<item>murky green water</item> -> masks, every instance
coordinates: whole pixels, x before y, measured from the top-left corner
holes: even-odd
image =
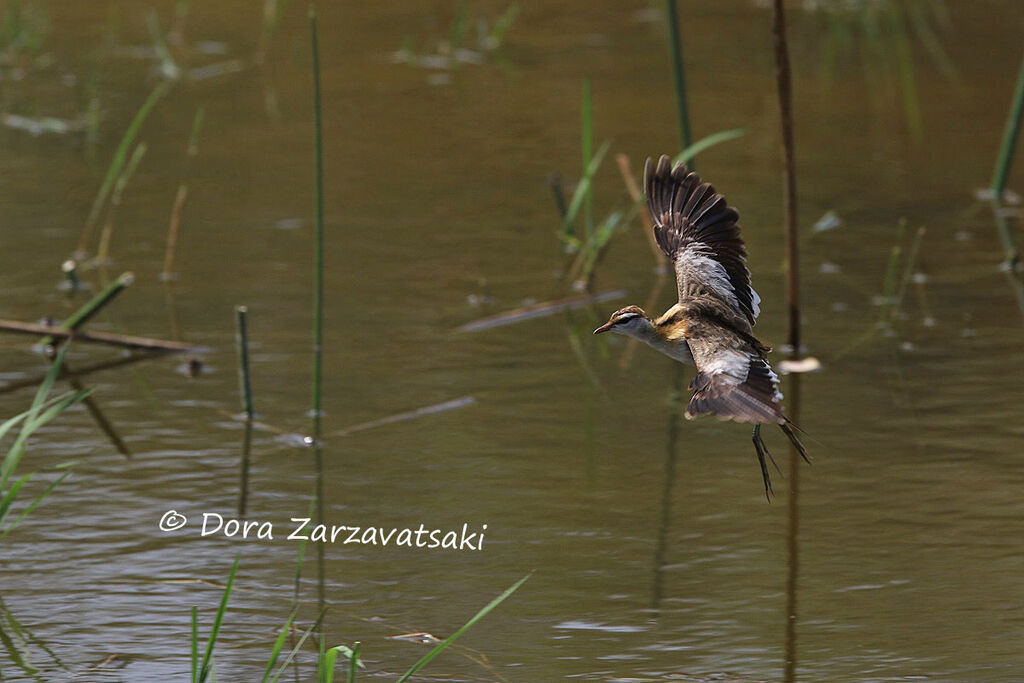
[[[1003,254],[989,209],[972,198],[990,174],[1019,59],[1024,12],[1015,2],[950,4],[951,27],[936,29],[962,82],[952,82],[912,39],[921,135],[911,132],[898,78],[845,55],[828,77],[829,30],[821,16],[791,6],[804,262],[805,339],[825,370],[802,377],[800,415],[816,463],[799,468],[799,506],[791,508],[794,479],[776,476],[777,500],[767,505],[746,428],[710,420],[681,423],[675,450],[669,448],[671,364],[642,348],[622,372],[625,344],[588,335],[618,302],[468,335],[452,331],[477,317],[572,293],[551,276],[562,265],[547,174],[578,175],[580,81],[593,78],[595,136],[633,159],[678,149],[666,38],[653,2],[598,8],[579,2],[527,4],[498,54],[451,70],[422,69],[392,60],[405,41],[421,50],[450,34],[452,3],[327,7],[322,12],[327,194],[326,431],[470,395],[474,405],[326,440],[326,520],[338,525],[487,530],[483,550],[462,552],[335,544],[324,549],[328,644],[362,642],[370,679],[405,670],[427,647],[390,636],[425,631],[444,638],[513,581],[532,571],[531,581],[427,669],[438,680],[601,680],[1010,681],[1024,678],[1024,508],[1020,286],[997,268]],[[181,680],[188,675],[189,609],[198,603],[205,633],[235,552],[242,562],[216,659],[220,681],[256,681],[290,607],[298,543],[286,540],[290,517],[305,516],[314,481],[312,454],[268,431],[255,433],[248,518],[275,523],[274,541],[200,537],[196,525],[205,511],[232,516],[238,502],[241,427],[226,415],[237,411],[233,305],[249,306],[256,407],[262,420],[290,432],[308,430],[312,277],[312,115],[304,11],[296,2],[273,37],[265,66],[177,84],[139,133],[149,147],[119,210],[108,277],[132,269],[138,280],[92,328],[186,340],[209,346],[209,372],[191,380],[177,371],[181,358],[164,358],[89,376],[98,404],[133,455],[124,458],[80,407],[36,437],[24,466],[42,469],[77,459],[72,476],[1,547],[3,680]],[[133,58],[124,47],[151,44],[139,8],[124,2],[113,47],[101,51],[110,25],[105,3],[49,3],[51,65],[17,83],[5,68],[5,106],[14,114],[73,118],[88,100],[82,81],[96,71],[103,119],[98,143],[3,128],[0,318],[64,317],[76,306],[56,286],[120,135],[154,84],[153,62]],[[750,133],[702,155],[698,166],[742,213],[755,284],[764,300],[758,335],[778,347],[784,338],[779,166],[768,10],[750,3],[682,2],[693,125],[698,136],[740,126]],[[253,3],[227,1],[193,9],[183,35],[226,54],[187,54],[187,69],[252,56],[261,21]],[[900,219],[927,227],[916,266],[892,335],[873,334],[886,266]],[[635,224],[617,238],[597,272],[596,289],[624,288],[641,305],[656,280],[646,242]],[[181,180],[188,182],[174,290],[159,283],[168,213]],[[0,382],[16,382],[46,371],[24,338],[3,338]],[[597,215],[625,204],[618,174],[610,157],[597,177]],[[184,149],[197,106],[207,111],[198,156],[186,170]],[[31,402],[31,389],[0,394],[0,416],[14,415]],[[82,368],[118,354],[78,344],[69,361]],[[171,508],[193,520],[185,530],[163,534],[156,523]],[[313,581],[303,587],[303,624],[316,618]],[[817,234],[810,226],[831,209],[842,226]],[[768,441],[788,472],[782,435]],[[162,23],[171,24],[171,3],[160,3]],[[501,5],[471,8],[493,18]],[[670,284],[654,308],[671,303]]]

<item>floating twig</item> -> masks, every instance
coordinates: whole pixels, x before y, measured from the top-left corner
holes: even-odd
[[[476,399],[472,396],[465,396],[459,398],[446,401],[428,406],[351,426],[331,433],[327,436],[347,436],[357,432],[382,426],[411,420],[476,404]]]
[[[463,325],[454,331],[459,332],[474,332],[551,315],[567,310],[571,310],[593,304],[623,298],[626,294],[626,290],[618,289],[591,295],[584,295],[530,305],[480,319]]]
[[[10,320],[0,320],[0,332],[10,332],[36,336],[47,335],[51,343],[55,338],[64,339],[74,338],[77,342],[89,342],[131,349],[177,353],[203,350],[203,347],[185,343],[96,331],[84,331]]]

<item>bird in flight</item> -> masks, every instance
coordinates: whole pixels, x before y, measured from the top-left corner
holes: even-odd
[[[761,424],[776,423],[808,463],[806,450],[796,435],[791,422],[782,414],[778,379],[765,358],[770,349],[753,335],[752,328],[758,315],[760,298],[751,286],[744,243],[740,235],[739,215],[715,189],[681,163],[673,166],[669,157],[663,155],[656,164],[649,158],[644,167],[644,187],[658,245],[674,265],[679,301],[658,318],[651,320],[642,309],[632,304],[615,312],[605,324],[594,330],[594,334],[612,332],[637,339],[678,361],[696,366],[697,373],[689,387],[694,391],[684,415],[689,419],[704,415],[753,424],[753,440],[768,498],[773,493],[765,456],[774,461],[760,433]]]

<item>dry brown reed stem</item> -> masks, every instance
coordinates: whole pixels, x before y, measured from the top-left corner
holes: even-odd
[[[171,210],[163,270],[161,276],[162,280],[170,280],[173,276],[173,269],[182,210],[187,197],[188,191],[187,187],[183,182],[178,188],[176,196]]]
[[[641,193],[632,173],[630,159],[625,153],[616,154],[616,160],[627,191],[634,203],[639,203],[642,199]],[[665,269],[668,264],[667,259],[657,243],[654,234],[654,227],[648,212],[641,211],[641,223],[644,233],[656,262],[659,270]]]
[[[784,5],[783,0],[774,0],[773,30],[777,92],[780,111],[781,139],[784,180],[785,246],[787,272],[788,341],[794,358],[800,355],[800,332],[799,259],[797,225],[797,198],[794,147],[791,73],[786,35]]]

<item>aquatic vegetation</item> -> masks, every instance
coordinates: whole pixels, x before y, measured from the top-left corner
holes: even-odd
[[[1016,143],[1019,135],[1022,119],[1024,115],[1024,58],[1021,64],[1010,106],[1002,139],[990,186],[995,200],[1002,201],[1016,148]]]
[[[180,228],[181,218],[183,207],[188,195],[188,185],[184,176],[180,183],[172,205],[170,216],[163,268],[160,278],[165,282],[174,279],[175,274],[173,270]],[[198,154],[198,142],[205,115],[204,107],[198,107],[194,118],[186,150],[185,171],[186,176],[190,166]]]
[[[933,63],[949,81],[959,85],[961,80],[939,37],[938,29],[950,27],[949,13],[944,0],[824,0],[804,4],[810,11],[822,17],[827,24],[821,65],[823,82],[827,88],[834,81],[841,59],[858,59],[869,92],[874,99],[884,95],[901,98],[907,127],[915,138],[920,139],[923,133],[923,123],[918,94],[914,42],[919,43]]]
[[[517,4],[511,4],[493,19],[481,14],[472,19],[468,0],[460,0],[453,15],[447,39],[427,40],[427,48],[415,48],[411,38],[406,38],[403,47],[392,55],[393,61],[433,70],[450,70],[462,64],[480,64],[499,51],[508,33],[513,26],[522,8]],[[474,47],[465,47],[471,24],[476,26]]]
[[[213,652],[224,622],[229,600],[239,565],[239,558],[236,556],[214,617],[201,659],[197,606],[191,608],[191,635],[190,640],[191,682],[198,683],[215,680]],[[316,635],[327,610],[322,609],[314,623],[303,631],[300,637],[282,661],[285,642],[293,633],[298,607],[292,610],[280,631],[272,647],[261,681],[265,683],[276,683],[290,664],[296,661],[297,656],[309,638]],[[401,683],[408,680],[422,669],[514,593],[531,577],[530,573],[517,581],[475,613],[468,621],[415,662],[397,681]],[[325,638],[319,637],[316,679],[319,683],[330,683],[334,678],[339,656],[348,660],[347,682],[355,681],[358,669],[365,668],[359,656],[361,644],[356,642],[352,647],[341,645],[327,648]]]
[[[162,81],[151,92],[125,131],[111,161],[85,222],[76,250],[79,258],[84,258],[87,253],[88,243],[96,223],[129,159],[129,151],[142,125],[156,104],[170,90],[170,84]]]
[[[790,62],[786,31],[786,21],[783,0],[774,0],[772,29],[774,49],[776,88],[780,113],[780,133],[782,152],[784,191],[785,265],[787,284],[788,331],[787,340],[791,356],[795,358],[801,356],[800,329],[801,324],[800,305],[799,250],[799,238],[797,220],[797,197],[794,146],[792,92]]]
[[[28,410],[7,420],[0,425],[0,440],[13,429],[20,426],[15,439],[0,462],[0,541],[8,534],[51,494],[67,476],[67,470],[59,476],[25,506],[17,517],[10,519],[13,515],[13,506],[24,486],[35,476],[36,472],[31,472],[16,478],[16,472],[26,452],[28,438],[40,428],[74,405],[82,401],[90,394],[91,390],[70,391],[51,398],[50,393],[54,383],[61,372],[64,359],[70,346],[66,344],[54,360],[49,371],[41,383]],[[68,464],[60,468],[66,470]]]
[[[3,14],[2,30],[0,30],[0,64],[10,63],[16,60],[19,56],[38,52],[41,48],[49,29],[49,18],[40,3],[29,0],[7,0],[0,10]]]
[[[198,654],[199,650],[197,607],[193,606],[191,612],[191,683],[204,683],[208,680],[213,680],[213,651],[221,628],[240,559],[236,556],[210,630],[203,656],[200,661]]]
[[[676,0],[666,0],[666,21],[670,39],[673,74],[673,81],[676,97],[681,147],[685,148],[690,146],[692,142],[692,133],[689,118],[689,110],[687,96],[685,70]]]

